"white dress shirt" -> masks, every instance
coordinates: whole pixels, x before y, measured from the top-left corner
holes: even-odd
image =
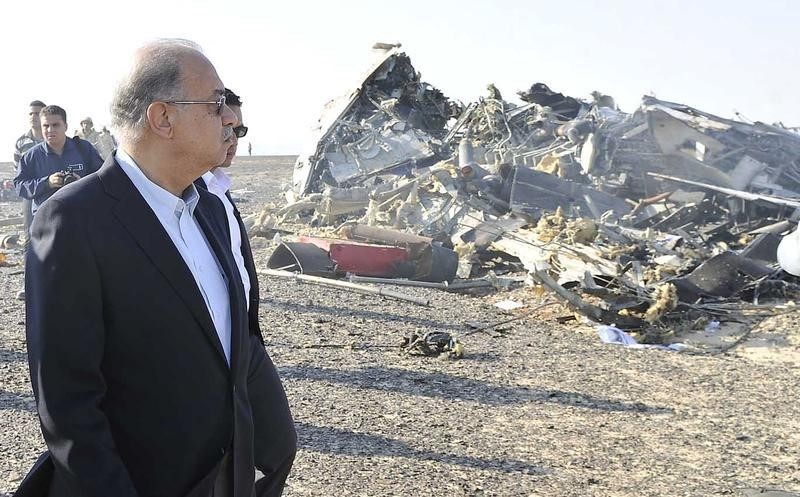
[[[249,295],[251,285],[249,275],[246,269],[241,249],[242,235],[238,222],[235,217],[234,211],[234,207],[226,195],[231,186],[231,181],[229,176],[220,168],[216,168],[201,176],[207,186],[209,191],[218,197],[222,202],[226,211],[229,230],[231,238],[231,249],[241,277],[248,309],[250,304]]]
[[[181,199],[148,179],[135,162],[123,149],[117,149],[116,160],[157,217],[191,272],[205,302],[229,365],[231,357],[231,313],[228,286],[224,272],[193,213],[199,200],[199,194],[193,184],[183,192]]]

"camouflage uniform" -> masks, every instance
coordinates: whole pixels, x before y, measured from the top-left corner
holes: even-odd
[[[117,144],[115,139],[111,133],[107,131],[102,131],[104,132],[99,133],[98,142],[93,144],[98,151],[102,158],[105,160],[109,157],[116,148]]]
[[[103,159],[105,161],[116,147],[116,143],[112,135],[107,132],[99,132],[93,129],[85,137],[82,132],[78,132],[77,136],[91,143]]]

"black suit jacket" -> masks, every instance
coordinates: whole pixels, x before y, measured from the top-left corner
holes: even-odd
[[[58,495],[85,496],[207,496],[216,476],[216,468],[226,452],[232,450],[235,496],[251,496],[253,489],[253,418],[247,389],[249,372],[263,368],[263,354],[253,353],[261,338],[249,332],[242,286],[229,247],[215,220],[225,215],[220,201],[203,190],[195,215],[224,270],[229,287],[232,321],[231,366],[227,364],[210,316],[193,277],[162,225],[112,155],[101,170],[58,192],[37,212],[32,228],[32,242],[26,262],[26,327],[31,378],[44,436],[54,469],[52,492]],[[47,473],[46,457],[25,480],[34,482]],[[18,495],[28,495],[23,484]]]
[[[249,301],[248,320],[250,332],[258,335],[263,344],[263,333],[261,329],[258,314],[260,299],[260,291],[256,269],[247,231],[243,223],[241,215],[229,192],[225,192],[227,197],[233,207],[234,215],[239,226],[241,237],[241,251],[243,258],[245,267],[248,274],[250,284],[250,288],[248,297]],[[198,190],[208,191],[207,185],[202,177],[194,182]],[[226,218],[222,224],[229,241],[231,236]]]
[[[259,368],[251,368],[248,390],[254,421],[254,459],[255,465],[263,475],[256,482],[257,496],[278,496],[290,471],[296,451],[296,431],[284,390],[271,359],[263,347],[263,336],[259,321],[259,284],[249,239],[239,211],[228,192],[225,193],[233,208],[233,212],[241,234],[241,252],[250,283],[248,320],[250,334],[259,338],[262,347],[253,347],[251,363],[258,364]],[[225,233],[227,243],[231,244],[231,236],[226,214],[223,218],[217,217],[219,229]],[[207,186],[202,177],[194,181],[198,191],[206,191]],[[215,198],[214,194],[208,193]]]

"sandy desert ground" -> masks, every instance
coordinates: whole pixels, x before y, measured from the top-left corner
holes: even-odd
[[[285,496],[636,496],[794,495],[800,492],[800,405],[797,401],[800,367],[800,313],[790,312],[763,322],[745,343],[724,354],[697,354],[631,349],[601,344],[593,327],[557,324],[556,318],[570,313],[557,305],[488,333],[465,334],[468,322],[494,323],[511,317],[492,304],[507,297],[527,305],[513,313],[523,313],[549,298],[525,288],[483,297],[464,296],[431,289],[397,287],[399,291],[432,299],[430,307],[337,291],[281,279],[263,278],[261,312],[269,351],[282,376],[298,427],[300,448]],[[28,377],[24,331],[24,304],[14,298],[22,283],[22,255],[18,249],[3,249],[7,264],[0,270],[0,494],[9,496],[43,447]],[[232,170],[242,213],[257,213],[266,202],[281,202],[281,187],[291,176],[293,157],[238,158]],[[460,361],[408,355],[397,346],[405,336],[436,329],[460,336],[467,353]],[[263,267],[275,246],[269,239],[253,238],[256,261]],[[0,203],[0,220],[18,215],[19,202]],[[686,341],[732,340],[698,333]],[[0,236],[18,231],[18,227],[0,227]],[[10,166],[0,167],[0,177],[11,177]]]

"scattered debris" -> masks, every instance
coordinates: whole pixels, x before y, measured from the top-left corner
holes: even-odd
[[[376,288],[343,281],[339,281],[313,276],[286,271],[267,269],[258,272],[265,276],[288,278],[307,283],[321,285],[357,293],[376,295],[413,303],[419,305],[426,306],[430,306],[430,300],[419,298],[380,288]]]
[[[20,197],[16,192],[13,182],[13,179],[0,179],[0,201],[7,202],[20,201]]]
[[[402,346],[408,353],[430,356],[437,356],[443,359],[458,359],[463,357],[464,353],[464,347],[458,340],[449,333],[438,331],[430,331],[421,336],[413,334],[404,339]]]
[[[0,246],[4,249],[13,249],[18,248],[20,241],[19,234],[5,234],[0,239]]]
[[[495,303],[494,305],[502,310],[507,311],[512,311],[524,307],[525,305],[519,302],[508,299]]]
[[[636,339],[624,331],[612,326],[604,325],[600,325],[596,327],[602,343],[625,346],[633,348],[646,348],[676,351],[682,351],[687,349],[687,345],[680,343],[673,343],[667,346],[648,344],[639,344]]]
[[[778,270],[775,254],[781,235],[793,230],[800,202],[800,135],[784,126],[741,122],[715,116],[688,106],[645,96],[633,114],[621,111],[612,97],[593,91],[590,101],[564,95],[539,82],[519,93],[522,103],[507,102],[494,84],[488,86],[488,95],[466,105],[449,99],[438,89],[425,82],[398,45],[380,45],[365,75],[343,97],[327,104],[305,152],[298,157],[288,204],[279,210],[269,208],[254,221],[252,234],[297,220],[319,230],[336,230],[333,238],[284,240],[270,259],[270,268],[372,283],[405,285],[431,281],[443,289],[472,284],[487,288],[488,275],[527,274],[527,283],[539,285],[594,322],[638,333],[644,342],[664,342],[678,328],[698,322],[725,321],[748,312],[743,303],[800,296],[799,280]]]

